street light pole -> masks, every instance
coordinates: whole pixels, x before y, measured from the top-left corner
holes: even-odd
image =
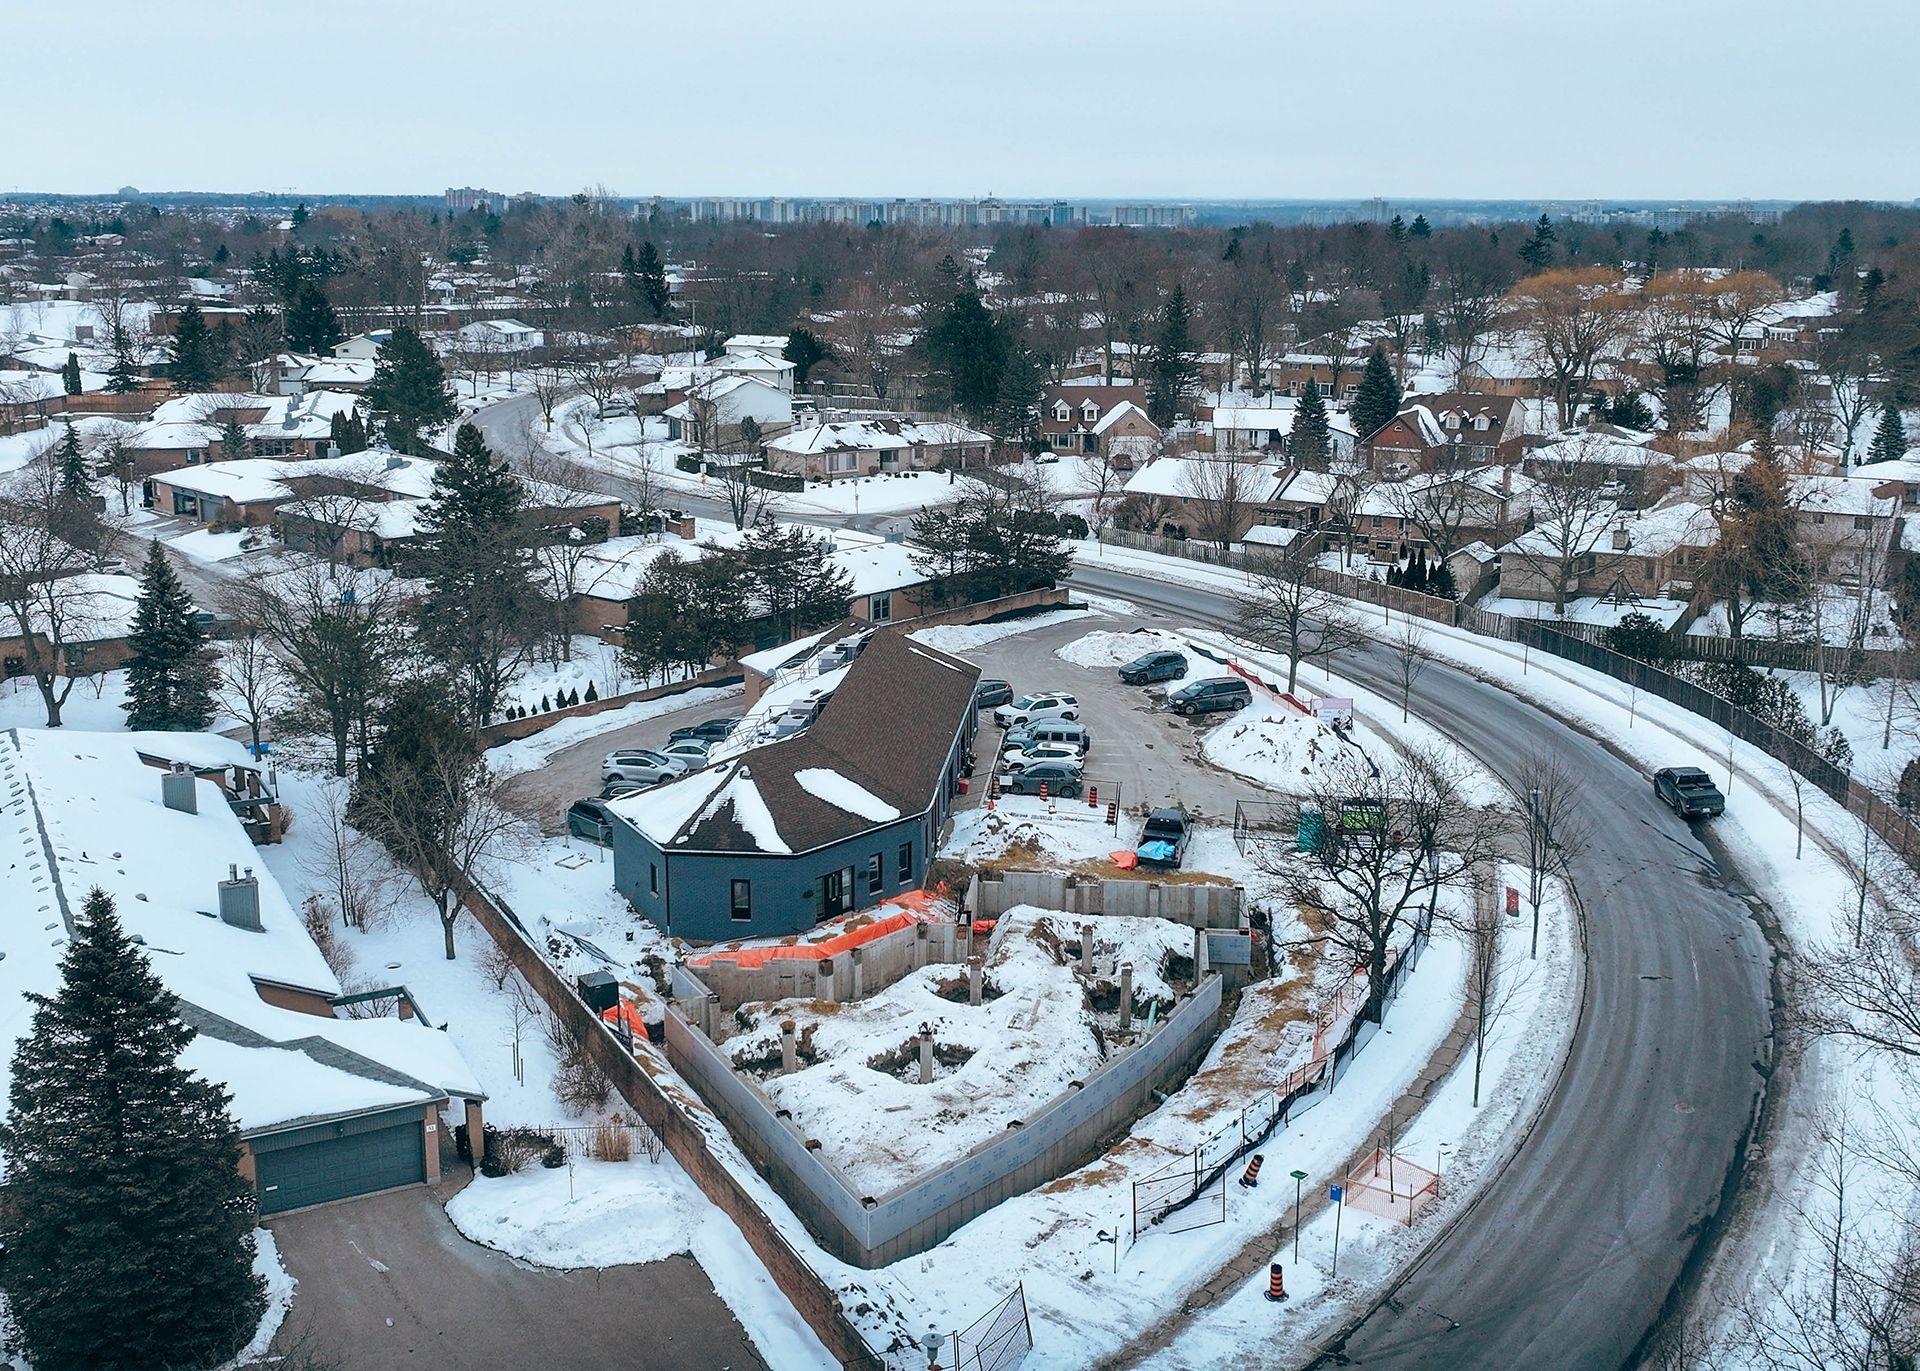
[[[1293,1232],[1293,1256],[1296,1266],[1299,1260],[1299,1240],[1301,1197],[1301,1187],[1308,1174],[1305,1170],[1293,1170],[1290,1174],[1296,1182],[1296,1195],[1294,1209]]]

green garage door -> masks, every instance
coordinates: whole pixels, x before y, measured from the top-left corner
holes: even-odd
[[[421,1111],[411,1108],[248,1140],[255,1152],[260,1213],[265,1214],[331,1201],[425,1180]]]

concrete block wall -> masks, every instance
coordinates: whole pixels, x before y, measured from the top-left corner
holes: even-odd
[[[1051,911],[1126,917],[1156,917],[1204,928],[1237,928],[1243,926],[1244,889],[1236,885],[1174,884],[1148,880],[1090,878],[1027,870],[1011,870],[975,877],[968,888],[967,907],[977,918],[994,918],[1020,904]]]
[[[964,963],[968,939],[955,923],[940,921],[909,925],[828,958],[773,958],[756,967],[745,967],[719,956],[691,969],[676,968],[676,974],[689,980],[688,996],[717,994],[719,1009],[730,1011],[741,1004],[792,998],[817,999],[845,1002],[866,997],[927,965]]]

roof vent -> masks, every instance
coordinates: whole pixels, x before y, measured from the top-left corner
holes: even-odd
[[[162,777],[162,802],[166,808],[190,814],[197,813],[197,779],[184,764],[176,762]]]
[[[223,922],[235,927],[257,932],[263,930],[260,911],[259,884],[250,867],[242,875],[236,866],[230,865],[228,879],[218,884],[218,898],[219,916]]]

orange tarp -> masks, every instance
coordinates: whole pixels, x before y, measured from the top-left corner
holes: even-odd
[[[940,916],[934,907],[944,896],[944,888],[938,892],[915,891],[888,901],[888,906],[899,907],[901,912],[819,942],[784,944],[714,952],[688,959],[688,965],[695,967],[723,960],[745,969],[758,968],[775,959],[821,960],[862,945],[913,924],[932,921]]]

